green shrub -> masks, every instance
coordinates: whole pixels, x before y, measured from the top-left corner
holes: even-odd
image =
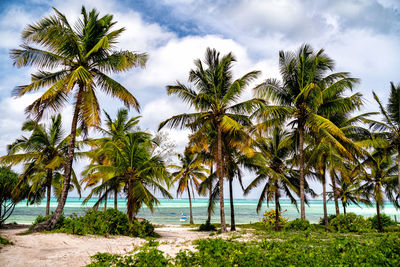
[[[383,228],[394,225],[396,225],[395,221],[391,219],[391,217],[383,213],[382,213],[380,217],[381,217],[381,223]],[[371,221],[373,229],[378,229],[378,219],[376,214],[375,216],[374,216],[368,219]]]
[[[206,224],[202,224],[200,225],[198,230],[201,231],[216,231],[216,229],[215,225],[211,224],[209,220],[208,220],[204,223]]]
[[[276,220],[275,216],[276,218],[275,210],[273,209],[271,210],[265,211],[262,221],[263,225],[267,228],[271,228],[275,227]],[[288,221],[288,219],[284,217],[281,216],[281,213],[279,213],[279,223],[280,227],[283,227]]]
[[[332,215],[328,215],[327,219],[328,223],[330,223],[332,219],[336,218],[336,215],[334,214],[330,214]],[[321,219],[320,217],[319,224],[320,225],[325,225],[325,221],[323,216]]]
[[[153,266],[157,267],[160,266],[171,266],[171,260],[163,255],[165,254],[149,243],[143,246],[137,254],[131,255],[123,256],[106,253],[98,253],[91,257],[92,263],[86,266],[92,267],[115,266],[144,266],[142,267]]]
[[[72,214],[68,219],[62,216],[53,231],[81,235],[91,234],[96,235],[120,235],[144,237],[156,237],[157,235],[154,231],[154,227],[149,221],[145,220],[141,221],[142,222],[136,221],[130,224],[126,214],[120,211],[113,209],[108,209],[105,211],[88,210],[84,216],[77,216],[76,214]],[[36,224],[48,219],[49,217],[38,216],[30,229]]]
[[[31,226],[29,227],[28,232],[30,232],[36,225],[40,223],[48,220],[52,215],[45,216],[39,215],[35,220]],[[65,217],[62,213],[54,229],[60,229],[64,224],[66,218]]]
[[[304,231],[310,229],[310,225],[311,226],[308,220],[303,219],[299,218],[295,218],[297,219],[290,221],[286,224],[284,228],[285,230],[294,231]]]
[[[352,232],[361,233],[370,232],[372,229],[372,225],[369,219],[364,219],[363,216],[354,214],[355,213],[349,213],[345,214],[341,214],[332,220],[330,224],[333,229],[339,232]]]
[[[232,266],[399,266],[400,258],[400,236],[396,233],[385,234],[349,235],[331,234],[322,238],[318,236],[306,236],[302,233],[278,233],[283,235],[280,241],[268,239],[257,241],[240,242],[221,239],[205,239],[196,241],[196,251],[181,251],[173,258],[166,256],[155,247],[151,247],[147,244],[135,255],[120,256],[103,253],[99,253],[92,257],[92,262],[90,266],[221,266],[225,267]]]
[[[13,242],[12,242],[5,238],[1,236],[0,237],[0,245],[13,245]]]
[[[384,227],[384,230],[387,232],[400,232],[400,226],[396,225],[389,225],[391,226]]]

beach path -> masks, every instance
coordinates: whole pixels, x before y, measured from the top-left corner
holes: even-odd
[[[139,238],[134,238],[123,236],[112,236],[108,237],[96,236],[83,236],[71,235],[60,233],[35,233],[27,235],[17,235],[27,230],[27,228],[20,228],[16,229],[0,229],[0,234],[15,244],[3,247],[0,251],[0,266],[84,266],[90,262],[90,257],[98,252],[104,252],[122,254],[126,254],[144,244],[146,240]],[[193,228],[171,225],[156,228],[156,232],[162,236],[156,240],[159,242],[159,249],[172,256],[173,256],[182,249],[186,249],[193,250],[192,240],[208,237],[209,233],[191,231]]]

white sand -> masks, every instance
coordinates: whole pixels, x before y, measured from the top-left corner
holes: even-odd
[[[90,257],[98,252],[104,252],[122,254],[126,254],[145,243],[144,239],[121,236],[111,236],[107,238],[96,236],[80,236],[57,233],[37,233],[26,235],[16,235],[25,231],[26,229],[0,229],[0,234],[14,243],[14,245],[9,245],[0,249],[0,266],[84,266],[90,262]],[[193,250],[192,240],[209,237],[209,233],[205,233],[192,231],[192,228],[172,226],[164,226],[160,228],[156,228],[156,232],[162,236],[156,240],[161,244],[157,248],[172,256],[173,256],[182,249],[188,249]]]

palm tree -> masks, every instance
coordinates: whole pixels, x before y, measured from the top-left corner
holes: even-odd
[[[159,129],[167,125],[171,127],[185,127],[189,128],[194,132],[207,132],[211,128],[216,134],[212,143],[216,147],[210,150],[214,151],[213,158],[216,165],[216,170],[219,182],[220,193],[219,194],[221,225],[221,231],[226,232],[223,186],[224,180],[224,167],[223,142],[222,135],[241,130],[246,126],[251,125],[251,122],[246,113],[251,112],[255,105],[255,100],[249,100],[241,103],[237,103],[246,86],[259,75],[259,71],[253,71],[246,74],[237,80],[233,80],[231,70],[235,57],[230,53],[220,58],[220,53],[213,49],[207,48],[205,58],[206,69],[200,59],[195,61],[196,69],[190,71],[189,77],[189,81],[195,84],[196,90],[190,88],[179,82],[175,85],[167,86],[167,91],[169,95],[174,94],[181,98],[182,100],[195,108],[196,112],[192,113],[186,113],[174,116],[160,124]]]
[[[397,173],[398,172],[396,164],[394,164],[393,155],[393,148],[386,145],[384,146],[376,146],[372,152],[354,169],[356,171],[361,173],[360,178],[363,182],[359,190],[364,193],[365,196],[372,197],[376,205],[378,224],[378,230],[383,231],[381,220],[380,209],[383,208],[385,196],[398,207],[399,206],[395,199],[394,194],[398,188]],[[376,138],[373,134],[370,138],[374,139]]]
[[[294,170],[288,165],[290,157],[293,155],[293,134],[277,127],[274,127],[272,131],[271,135],[267,137],[259,136],[256,141],[256,145],[259,150],[258,155],[254,156],[259,160],[258,170],[256,172],[257,176],[248,186],[245,190],[245,196],[252,190],[258,187],[261,183],[265,182],[265,185],[262,190],[260,196],[257,206],[257,213],[261,210],[262,204],[266,200],[268,204],[273,198],[275,205],[275,231],[280,229],[279,215],[281,209],[279,199],[283,192],[297,207],[297,202],[292,192],[299,196],[299,187],[298,172]],[[307,184],[305,189],[308,189]]]
[[[152,211],[154,210],[154,205],[159,203],[157,197],[151,193],[151,190],[158,190],[165,198],[173,198],[163,186],[163,184],[170,185],[170,176],[166,169],[163,159],[157,155],[153,155],[155,143],[153,141],[150,134],[142,132],[132,132],[127,134],[117,142],[111,141],[106,143],[103,152],[107,157],[116,159],[112,165],[93,164],[88,166],[84,173],[86,175],[103,175],[107,177],[102,185],[106,188],[105,194],[112,190],[112,187],[107,185],[113,183],[118,184],[122,184],[128,200],[127,205],[127,214],[130,221],[132,222],[143,203]]]
[[[41,96],[26,108],[26,112],[34,116],[36,121],[40,120],[45,111],[59,111],[67,102],[69,97],[74,98],[74,110],[72,120],[70,139],[67,161],[65,168],[65,176],[62,193],[57,208],[49,220],[35,226],[34,230],[38,231],[53,228],[57,222],[61,214],[67,198],[70,181],[78,121],[82,130],[86,131],[89,127],[98,126],[100,122],[100,109],[96,94],[97,89],[122,100],[127,107],[132,106],[139,111],[139,104],[133,95],[119,83],[106,74],[111,73],[125,71],[137,66],[144,66],[147,59],[147,54],[140,54],[129,51],[115,51],[116,40],[125,29],[123,28],[112,30],[115,23],[111,14],[100,17],[98,12],[94,9],[88,13],[82,6],[82,14],[83,18],[78,20],[75,27],[71,27],[66,17],[56,9],[54,9],[56,14],[42,19],[37,23],[27,26],[22,33],[23,44],[20,49],[13,49],[10,53],[16,67],[29,66],[37,67],[39,71],[33,75],[31,84],[15,87],[14,96],[21,96],[27,93],[43,88],[48,88]]]
[[[12,144],[8,146],[8,155],[1,157],[0,160],[3,164],[14,165],[25,162],[25,169],[21,175],[13,194],[17,194],[28,184],[30,184],[30,189],[27,195],[27,202],[34,203],[40,202],[47,190],[46,215],[49,215],[50,207],[51,192],[52,186],[57,186],[54,179],[60,175],[59,171],[63,169],[66,163],[66,159],[70,137],[63,137],[62,122],[60,114],[51,117],[51,122],[47,128],[42,124],[37,124],[33,121],[28,121],[23,124],[22,130],[32,132],[29,138],[23,137],[17,140]],[[75,186],[80,194],[80,187],[78,182],[74,173],[72,174],[72,182]]]
[[[264,82],[255,88],[255,96],[274,101],[277,105],[269,105],[257,111],[256,115],[263,121],[259,126],[265,130],[273,125],[280,125],[288,120],[291,127],[295,128],[298,136],[297,150],[299,154],[300,184],[301,218],[305,219],[305,194],[304,190],[305,182],[304,137],[307,132],[317,132],[323,129],[334,138],[343,142],[350,142],[340,129],[333,122],[317,113],[324,101],[323,91],[335,93],[334,87],[343,86],[350,89],[358,80],[354,78],[350,78],[348,72],[326,74],[334,69],[334,61],[326,55],[323,49],[316,52],[307,44],[301,46],[297,53],[279,51],[279,65],[282,78],[282,82],[275,79],[268,79]],[[336,106],[335,109],[340,109],[342,106]]]
[[[140,116],[129,118],[127,109],[119,109],[115,119],[113,120],[109,114],[104,111],[106,118],[105,123],[105,127],[95,127],[106,137],[89,140],[88,142],[93,148],[89,151],[83,154],[91,159],[91,164],[107,165],[111,165],[115,164],[115,158],[107,158],[104,153],[103,148],[107,142],[113,142],[117,144],[123,142],[124,136],[136,127],[139,121]],[[106,209],[107,195],[105,192],[111,192],[111,190],[107,190],[106,186],[110,186],[114,194],[114,208],[118,210],[118,194],[122,189],[124,187],[114,181],[113,183],[105,183],[106,179],[102,173],[97,173],[95,174],[88,175],[81,179],[81,183],[86,183],[86,187],[93,187],[92,192],[85,200],[83,203],[84,205],[93,195],[98,195],[100,200],[105,202],[104,208]],[[100,202],[98,202],[94,205],[97,207]]]
[[[400,193],[400,83],[396,87],[392,81],[390,84],[391,90],[389,98],[389,102],[386,109],[384,107],[375,92],[373,92],[374,99],[376,100],[379,105],[380,111],[384,118],[384,122],[370,120],[371,124],[373,130],[377,130],[382,132],[381,134],[389,141],[391,146],[395,147],[397,151],[397,163],[398,173],[399,195]],[[400,194],[397,198],[400,200]]]
[[[343,208],[343,213],[346,214],[346,207],[352,203],[360,207],[359,202],[367,205],[371,205],[371,202],[360,189],[361,184],[357,179],[357,175],[349,169],[346,174],[342,174],[342,176],[335,178],[339,183],[339,187],[337,188],[336,195],[341,201]],[[327,193],[331,200],[334,196],[336,192],[332,191]]]
[[[185,151],[184,155],[177,155],[180,162],[180,165],[172,165],[168,166],[177,170],[171,174],[173,178],[172,183],[178,183],[177,191],[177,195],[182,195],[185,190],[187,190],[189,200],[190,210],[190,224],[194,224],[193,217],[191,195],[191,190],[194,198],[194,187],[198,192],[199,188],[200,182],[206,179],[207,170],[197,156],[187,151]]]

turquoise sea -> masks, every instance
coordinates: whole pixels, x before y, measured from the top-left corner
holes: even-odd
[[[138,216],[149,220],[154,223],[167,224],[179,224],[188,222],[180,222],[181,213],[189,214],[189,204],[187,199],[176,199],[170,200],[164,199],[160,199],[160,204],[152,214],[148,208],[143,207],[139,213]],[[7,222],[28,223],[32,223],[38,215],[44,215],[46,202],[42,201],[41,205],[34,205],[26,206],[26,202],[20,202]],[[239,224],[259,221],[262,217],[262,212],[258,215],[256,211],[257,200],[239,200],[234,200],[236,224]],[[65,216],[75,213],[79,215],[84,214],[86,210],[93,206],[97,199],[92,199],[84,206],[82,206],[82,199],[76,198],[68,198],[64,211]],[[311,200],[308,207],[306,205],[306,218],[312,222],[318,222],[323,215],[323,204],[322,200]],[[193,207],[194,223],[203,223],[207,217],[207,199],[196,199],[192,201]],[[283,213],[283,216],[292,219],[301,217],[295,206],[291,205],[289,200],[281,200],[281,204],[282,210],[288,210]],[[375,215],[376,209],[373,207],[351,205],[347,208],[347,212],[353,212],[367,217]],[[392,204],[386,203],[383,212],[392,217],[396,215],[398,220],[400,219],[400,209],[398,212]],[[126,199],[118,199],[118,209],[125,212],[126,210]],[[230,218],[230,214],[229,201],[225,200],[226,219],[229,224]],[[334,202],[332,201],[328,203],[328,214],[335,214]],[[219,210],[217,205],[214,214],[212,218],[212,222],[219,222]],[[56,199],[52,199],[51,204],[51,210],[55,210],[57,204]],[[271,202],[269,208],[264,204],[262,211],[274,208],[274,203]],[[111,209],[114,205],[113,199],[109,199],[108,206]]]

